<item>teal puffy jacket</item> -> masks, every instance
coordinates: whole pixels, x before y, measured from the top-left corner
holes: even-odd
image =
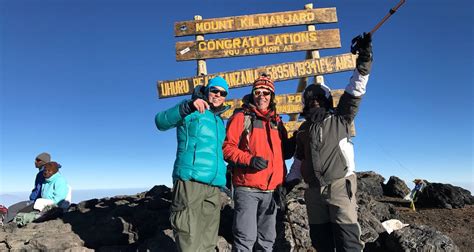
[[[214,186],[223,187],[226,185],[226,166],[223,156],[222,147],[225,137],[225,125],[218,112],[214,112],[207,110],[202,114],[196,111],[188,115],[183,118],[180,113],[180,106],[190,100],[186,100],[181,103],[165,111],[158,113],[155,118],[155,124],[159,130],[164,131],[176,127],[178,144],[176,158],[173,171],[173,181],[181,179],[185,181],[192,180],[207,184]]]

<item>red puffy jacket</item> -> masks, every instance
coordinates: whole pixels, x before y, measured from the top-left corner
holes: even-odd
[[[236,112],[229,120],[227,127],[227,132],[223,147],[224,159],[233,166],[233,177],[232,181],[235,186],[243,186],[255,188],[262,190],[273,190],[283,183],[286,172],[282,147],[282,143],[287,141],[287,132],[280,118],[271,110],[266,116],[254,108],[249,108]],[[258,156],[268,160],[268,164],[267,168],[260,171],[249,166],[252,156]],[[252,126],[248,135],[243,134],[244,128],[245,114],[251,114],[252,118]]]

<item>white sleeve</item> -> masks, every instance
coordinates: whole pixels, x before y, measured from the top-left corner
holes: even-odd
[[[369,78],[369,74],[367,75],[363,75],[359,73],[357,69],[355,69],[348,85],[346,86],[345,91],[350,94],[356,97],[359,97],[365,94],[366,90],[366,86]]]

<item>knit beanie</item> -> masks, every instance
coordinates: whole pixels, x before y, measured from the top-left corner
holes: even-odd
[[[229,87],[227,82],[223,77],[219,76],[215,76],[215,77],[209,80],[208,83],[208,84],[205,89],[205,93],[208,94],[208,92],[211,87],[215,87],[217,86],[222,88],[227,92],[229,92]]]
[[[252,91],[259,88],[264,88],[269,90],[273,93],[275,93],[275,89],[273,80],[266,74],[264,73],[254,81]]]
[[[49,163],[51,161],[51,157],[49,153],[44,152],[40,154],[35,158],[39,160],[40,160],[45,163]]]

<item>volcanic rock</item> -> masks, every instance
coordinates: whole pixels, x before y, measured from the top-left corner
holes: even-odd
[[[410,193],[410,190],[403,180],[395,176],[391,176],[388,181],[386,185],[383,186],[384,195],[391,197],[394,197],[403,198],[408,194]]]

